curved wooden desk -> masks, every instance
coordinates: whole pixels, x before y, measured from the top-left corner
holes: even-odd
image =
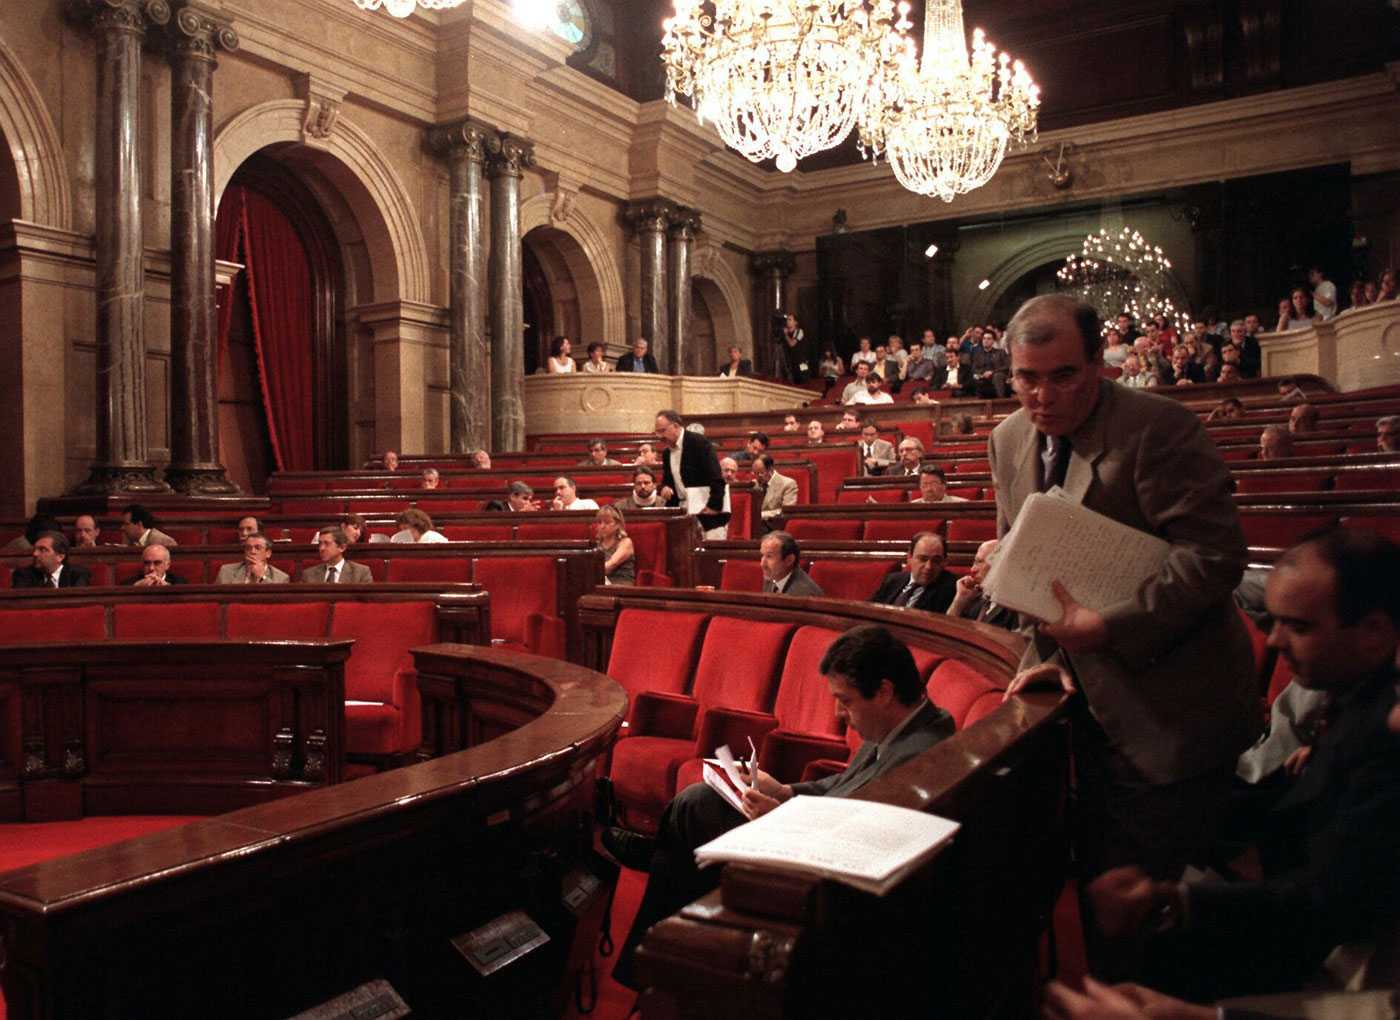
[[[419,1016],[459,1016],[493,993],[447,941],[515,907],[531,912],[548,898],[550,863],[587,847],[590,830],[580,822],[592,800],[594,776],[626,712],[622,688],[598,673],[558,661],[450,643],[416,650],[419,673],[442,685],[470,676],[472,702],[465,714],[509,714],[529,720],[498,739],[437,759],[0,875],[4,967],[0,975],[11,1017],[286,1017],[379,976],[390,980]]]

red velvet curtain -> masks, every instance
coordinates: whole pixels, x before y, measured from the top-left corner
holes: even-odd
[[[313,417],[316,385],[313,352],[313,303],[310,265],[304,246],[290,222],[270,199],[256,191],[231,184],[224,193],[216,226],[217,257],[242,262],[245,266],[259,378],[275,462],[278,470],[307,470],[315,468]],[[219,318],[219,350],[224,351],[229,325],[232,301],[226,300]]]

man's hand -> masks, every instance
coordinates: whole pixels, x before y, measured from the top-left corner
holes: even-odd
[[[1014,694],[1034,688],[1059,686],[1067,693],[1073,693],[1076,689],[1072,678],[1066,668],[1054,663],[1042,663],[1017,673],[1009,684],[1003,698],[1004,703]]]
[[[134,586],[155,586],[163,584],[163,579],[156,575],[144,575],[134,583]]]
[[[255,582],[261,582],[267,573],[267,563],[263,561],[252,561],[248,563],[248,570],[247,572],[250,583]]]
[[[1166,996],[1139,985],[1122,983],[1111,988],[1087,976],[1083,991],[1078,993],[1059,981],[1052,981],[1044,987],[1042,1014],[1048,1020],[1214,1020],[1218,1012],[1214,1007],[1199,1006]]]
[[[1039,628],[1041,632],[1055,640],[1062,648],[1072,653],[1082,653],[1096,650],[1107,644],[1108,634],[1107,625],[1099,613],[1076,602],[1060,582],[1056,580],[1051,583],[1051,591],[1064,610],[1059,620],[1052,623],[1042,623]]]
[[[762,770],[754,768],[748,763],[740,763],[740,772],[752,785],[743,791],[742,800],[746,816],[751,820],[765,814],[794,795],[791,787],[781,783]]]
[[[1154,880],[1143,870],[1134,866],[1124,866],[1109,870],[1092,881],[1087,889],[1097,925],[1104,934],[1111,936],[1121,935],[1136,930],[1155,912],[1164,907],[1180,907],[1177,888],[1174,883]]]
[[[954,598],[947,611],[947,615],[958,616],[981,592],[981,586],[971,574],[959,576],[956,582]]]
[[[1288,756],[1282,766],[1286,775],[1296,777],[1302,774],[1307,765],[1313,750],[1311,746],[1303,746],[1298,748]]]
[[[753,820],[767,813],[777,807],[781,802],[775,798],[766,795],[750,787],[743,792],[742,799],[743,812],[749,820]]]
[[[669,486],[663,486],[659,491],[660,498],[664,501],[669,501],[675,494],[673,489]]]

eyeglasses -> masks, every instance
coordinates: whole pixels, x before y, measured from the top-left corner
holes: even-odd
[[[1084,371],[1083,366],[1075,368],[1062,368],[1045,377],[1039,377],[1032,373],[1017,371],[1012,374],[1012,386],[1017,393],[1027,395],[1038,392],[1044,387],[1055,393],[1066,393],[1079,383]]]

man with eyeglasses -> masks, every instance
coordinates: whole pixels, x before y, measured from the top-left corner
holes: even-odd
[[[1027,301],[1007,327],[1014,387],[1022,407],[995,428],[989,446],[998,507],[998,535],[1005,536],[1029,495],[1059,485],[1070,499],[1117,521],[1165,539],[1171,545],[1159,572],[1130,598],[1099,613],[1080,602],[1088,593],[1067,591],[1056,581],[1052,589],[1064,609],[1059,619],[1039,621],[1010,690],[1049,684],[1071,692],[1079,815],[1076,837],[1083,884],[1112,867],[1133,862],[1158,879],[1177,879],[1185,863],[1202,861],[1222,818],[1237,757],[1259,735],[1261,724],[1251,645],[1230,597],[1246,564],[1246,548],[1225,462],[1193,411],[1174,401],[1102,379],[1103,353],[1099,321],[1093,308],[1054,294]],[[1112,972],[1112,962],[1092,959],[1100,973]]]

